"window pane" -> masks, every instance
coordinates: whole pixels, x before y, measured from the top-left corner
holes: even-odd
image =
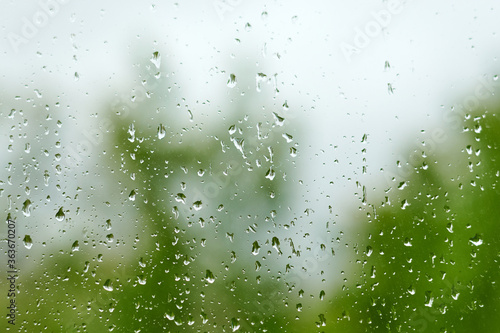
[[[2,247],[5,254],[2,282],[4,288],[2,332],[365,332],[495,332],[500,322],[498,210],[499,152],[498,7],[494,2],[460,3],[447,0],[434,4],[411,1],[273,1],[226,0],[178,2],[89,2],[48,0],[4,3],[1,14],[1,143],[0,196],[5,218]]]

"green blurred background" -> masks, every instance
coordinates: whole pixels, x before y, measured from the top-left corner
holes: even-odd
[[[387,3],[300,3],[228,2],[200,3],[123,4],[123,14],[117,14],[118,2],[100,6],[70,3],[57,7],[46,26],[14,52],[5,40],[1,81],[5,89],[0,92],[1,142],[0,200],[6,219],[17,221],[17,317],[15,327],[2,320],[0,331],[27,332],[465,332],[497,332],[500,325],[498,203],[500,125],[495,50],[487,48],[494,40],[496,6],[458,7],[448,0],[428,10],[425,4],[411,4],[348,63],[337,47],[366,25]],[[17,32],[22,18],[42,10],[39,3],[20,6],[10,3],[4,29]],[[453,33],[463,39],[452,43],[442,22],[464,21]],[[431,55],[434,45],[442,46],[443,52]],[[427,23],[415,33],[415,21]],[[3,297],[0,306],[5,309],[10,299]]]

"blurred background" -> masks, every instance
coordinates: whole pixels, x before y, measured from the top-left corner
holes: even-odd
[[[475,3],[397,1],[256,1],[240,0],[84,3],[76,0],[3,1],[0,16],[0,95],[1,135],[0,204],[4,212],[2,251],[7,254],[7,220],[15,220],[17,251],[16,325],[9,324],[6,311],[1,330],[16,332],[442,332],[497,332],[500,322],[498,217],[499,213],[500,141],[498,59],[498,6],[493,0]],[[2,272],[2,308],[9,306],[7,267]]]

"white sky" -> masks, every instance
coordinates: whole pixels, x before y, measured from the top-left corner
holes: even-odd
[[[23,19],[32,20],[33,15],[42,10],[38,1],[2,1],[0,16],[0,82],[4,99],[1,111],[4,118],[10,109],[8,100],[19,94],[23,99],[35,98],[35,89],[41,89],[44,96],[54,100],[58,96],[74,111],[75,121],[84,124],[110,94],[127,91],[137,83],[136,73],[130,64],[145,60],[133,58],[138,51],[148,57],[155,51],[161,51],[163,66],[172,66],[165,72],[174,72],[187,104],[209,99],[215,107],[226,102],[227,91],[226,82],[230,73],[235,73],[239,83],[245,81],[242,76],[262,72],[270,76],[277,72],[280,91],[276,104],[288,101],[293,123],[304,127],[296,136],[299,145],[298,172],[311,196],[318,200],[304,203],[301,192],[297,194],[297,207],[325,210],[330,200],[356,206],[354,182],[345,181],[350,177],[383,189],[388,187],[378,169],[394,164],[396,155],[423,130],[443,125],[442,112],[472,93],[480,77],[490,79],[500,71],[497,59],[500,50],[498,2],[494,1],[408,1],[403,4],[401,13],[391,15],[390,22],[380,34],[370,38],[370,44],[348,62],[341,52],[341,43],[353,44],[357,28],[363,29],[375,19],[371,15],[387,8],[389,1],[273,1],[227,0],[226,10],[220,18],[212,0],[172,1],[119,1],[95,2],[72,0],[63,3],[45,25],[15,52],[8,38],[10,32],[22,36]],[[369,176],[360,177],[361,151],[365,146]],[[367,145],[359,143],[364,133],[369,135]],[[339,159],[339,164],[331,168],[332,156]],[[394,87],[394,94],[388,94],[388,82]],[[390,69],[384,70],[385,61],[390,63]],[[1,159],[4,165],[9,157],[4,155]],[[246,87],[239,85],[235,88],[244,91]],[[326,179],[335,181],[333,188]],[[74,72],[81,78],[75,82]],[[244,29],[248,22],[252,29]],[[3,133],[2,142],[8,138]],[[267,18],[261,16],[266,10]]]

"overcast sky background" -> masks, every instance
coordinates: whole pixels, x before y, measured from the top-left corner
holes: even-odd
[[[229,74],[235,73],[238,83],[234,89],[243,92],[255,89],[255,74],[264,73],[271,77],[276,73],[280,92],[275,98],[276,108],[288,101],[291,125],[300,126],[294,134],[299,147],[296,171],[305,190],[297,192],[294,204],[298,212],[308,208],[323,212],[332,201],[346,224],[352,207],[359,205],[355,179],[367,185],[369,195],[387,189],[388,185],[380,169],[394,166],[399,154],[407,149],[415,149],[415,139],[425,139],[421,131],[431,132],[433,128],[447,126],[443,113],[473,93],[482,78],[490,81],[499,71],[498,4],[494,1],[406,1],[401,3],[399,12],[388,16],[384,29],[368,38],[369,44],[347,60],[341,45],[354,45],[358,31],[374,25],[376,15],[398,1],[229,1],[116,1],[96,2],[71,0],[52,8],[54,14],[30,37],[23,35],[23,26],[44,9],[39,1],[1,1],[0,17],[0,82],[4,99],[0,101],[2,118],[9,114],[15,96],[37,100],[36,88],[47,99],[68,105],[68,120],[84,128],[91,118],[112,95],[129,91],[140,79],[131,64],[138,63],[137,53],[147,61],[153,52],[160,51],[163,71],[174,74],[186,104],[209,100],[213,108],[198,110],[193,107],[194,121],[202,118],[205,126],[213,126],[210,113],[226,105],[231,89],[226,86]],[[66,140],[77,141],[82,133],[64,133]],[[1,135],[3,148],[8,145],[8,130]],[[13,34],[27,39],[15,46]],[[1,154],[2,166],[10,161],[9,155]],[[369,174],[361,176],[361,166],[367,164]],[[366,144],[360,142],[364,134],[369,136]],[[310,200],[304,201],[305,192]],[[388,84],[394,88],[389,93]]]

